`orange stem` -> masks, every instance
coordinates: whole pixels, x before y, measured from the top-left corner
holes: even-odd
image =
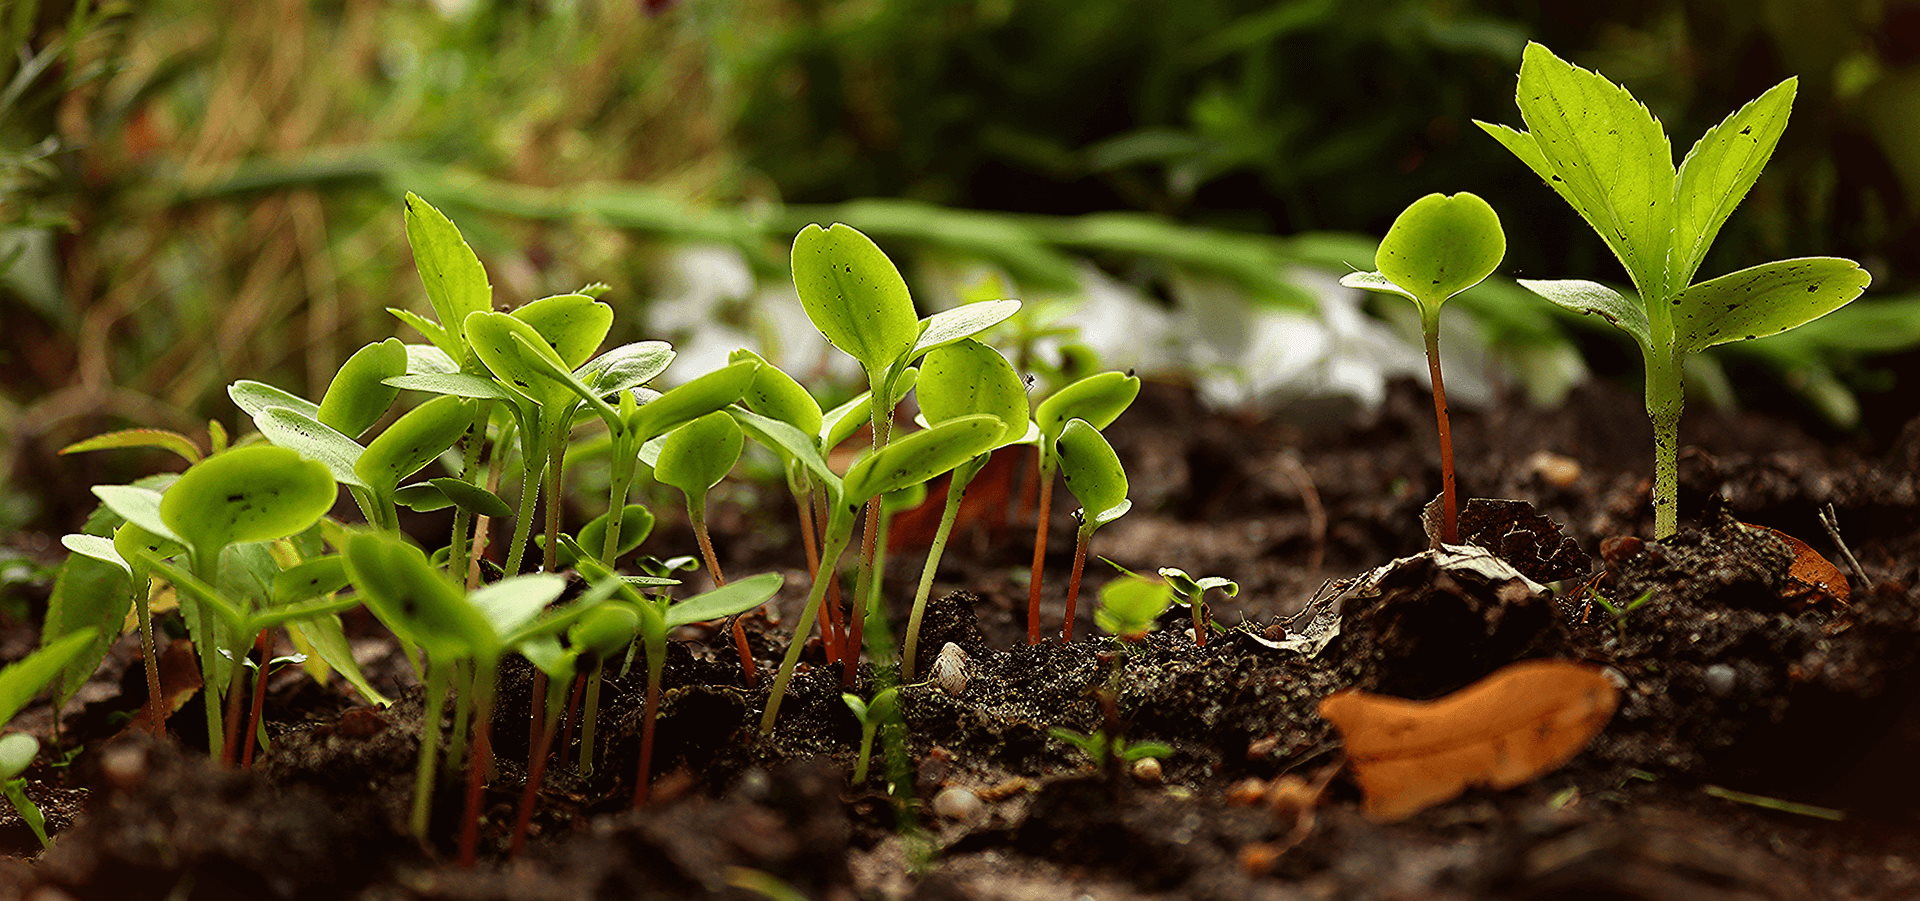
[[[1043,467],[1039,477],[1042,481],[1039,490],[1039,503],[1029,588],[1028,627],[1028,644],[1038,644],[1040,640],[1040,609],[1044,563],[1048,534],[1048,524],[1051,509],[1053,481]]]
[[[1459,543],[1458,522],[1458,506],[1454,458],[1446,394],[1439,356],[1437,322],[1432,322],[1424,329],[1427,361],[1429,366],[1441,458],[1443,481],[1443,512],[1441,539],[1446,545]]]
[[[261,630],[256,639],[255,648],[260,660],[260,668],[256,676],[241,765],[242,769],[251,767],[256,748],[259,729],[263,714],[268,674],[269,647],[267,630]]]
[[[1064,641],[1071,642],[1078,596],[1088,551],[1091,533],[1088,529],[1083,528],[1078,531],[1075,555],[1068,588],[1062,637]]]

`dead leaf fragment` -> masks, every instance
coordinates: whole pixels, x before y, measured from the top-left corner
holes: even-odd
[[[1790,599],[1813,601],[1829,599],[1842,606],[1847,606],[1850,599],[1850,583],[1838,567],[1803,541],[1779,530],[1742,522],[1745,527],[1766,532],[1786,543],[1795,555],[1788,571],[1789,586],[1787,590]]]
[[[1411,701],[1348,688],[1323,699],[1318,712],[1341,733],[1353,773],[1365,795],[1364,813],[1377,822],[1393,822],[1455,797],[1473,785],[1503,789],[1522,784],[1563,765],[1585,747],[1610,718],[1617,704],[1617,690],[1597,667],[1564,661],[1530,661],[1510,665],[1453,694],[1431,701]]]

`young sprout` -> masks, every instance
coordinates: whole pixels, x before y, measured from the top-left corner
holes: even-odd
[[[857,360],[868,377],[873,450],[884,448],[891,441],[896,387],[906,370],[927,351],[976,334],[1006,319],[1019,309],[1019,302],[1010,300],[967,304],[922,320],[917,317],[906,283],[886,254],[863,233],[838,222],[827,229],[810,224],[796,236],[790,259],[797,293],[807,315],[828,342]],[[879,511],[876,494],[868,500],[856,591],[864,593],[875,555]],[[862,629],[872,598],[856,597],[847,648],[843,648],[846,681],[850,682],[860,654]]]
[[[1109,736],[1104,729],[1096,729],[1090,734],[1060,727],[1053,727],[1048,730],[1050,736],[1075,748],[1089,757],[1096,771],[1106,772],[1113,763],[1131,763],[1148,758],[1162,758],[1173,754],[1172,746],[1159,742],[1147,741],[1129,743],[1119,736]]]
[[[1236,597],[1240,591],[1237,583],[1223,577],[1214,576],[1195,578],[1179,568],[1162,567],[1157,572],[1174,590],[1174,603],[1190,608],[1196,646],[1206,646],[1208,614],[1204,596],[1209,590],[1218,590],[1228,597]]]
[[[591,776],[596,747],[597,723],[605,665],[614,655],[631,646],[641,636],[642,618],[637,606],[621,603],[609,603],[600,606],[591,611],[569,631],[570,642],[581,652],[586,668],[585,698],[582,716],[580,756],[577,771],[583,776]]]
[[[99,630],[86,628],[64,636],[0,671],[0,728],[4,728],[20,710],[51,683],[58,674],[94,640]],[[38,739],[24,733],[12,733],[0,738],[0,790],[33,832],[43,847],[50,846],[50,841],[44,830],[44,815],[26,794],[23,774],[38,754]]]
[[[1122,647],[1140,642],[1156,627],[1157,619],[1173,604],[1173,586],[1166,581],[1128,573],[1104,585],[1100,593],[1100,604],[1095,614],[1096,627],[1114,636]]]
[[[1055,451],[1068,489],[1081,503],[1081,509],[1075,513],[1080,524],[1077,530],[1075,555],[1066,600],[1062,639],[1071,642],[1077,601],[1091,538],[1099,528],[1118,519],[1131,509],[1125,472],[1112,448],[1099,431],[1085,421],[1077,418],[1068,421],[1055,442]]]
[[[927,353],[917,387],[919,404],[928,423],[937,424],[970,415],[991,415],[1003,423],[998,447],[1038,438],[1037,428],[1030,423],[1025,385],[1008,361],[994,349],[970,338]],[[901,678],[911,678],[916,671],[920,627],[937,570],[957,519],[963,494],[974,477],[985,467],[992,450],[956,467],[950,476],[942,515],[931,544],[913,601],[903,647]]]
[[[1443,302],[1481,282],[1493,272],[1505,255],[1506,241],[1496,212],[1479,196],[1464,191],[1455,195],[1430,194],[1412,203],[1395,221],[1379,246],[1376,261],[1380,271],[1351,273],[1341,279],[1342,285],[1404,296],[1419,307],[1439,440],[1443,488],[1441,542],[1458,544],[1458,505],[1453,448],[1439,349],[1439,315]]]
[[[1677,475],[1678,428],[1684,401],[1682,370],[1686,356],[1718,344],[1772,335],[1797,327],[1849,303],[1868,286],[1871,277],[1852,260],[1820,257],[1773,261],[1702,282],[1692,282],[1718,231],[1758,178],[1787,124],[1798,80],[1781,82],[1707,132],[1676,169],[1667,135],[1658,121],[1625,90],[1602,76],[1566,63],[1540,44],[1530,43],[1524,52],[1515,96],[1528,132],[1482,122],[1476,123],[1528,166],[1592,226],[1623,265],[1638,295],[1634,300],[1604,285],[1584,280],[1521,281],[1522,285],[1559,306],[1585,314],[1596,314],[1632,337],[1644,356],[1647,409],[1655,436],[1655,537],[1674,535],[1678,524]]]
[[[1106,372],[1092,375],[1063,387],[1038,405],[1034,417],[1039,433],[1040,448],[1037,463],[1039,498],[1029,589],[1028,638],[1030,645],[1040,642],[1040,602],[1054,479],[1059,463],[1056,443],[1069,420],[1080,419],[1099,430],[1108,426],[1130,405],[1140,390],[1140,380],[1128,373]]]
[[[843,693],[842,698],[861,726],[861,739],[852,776],[853,785],[860,785],[866,782],[874,738],[880,726],[897,714],[898,705],[897,694],[899,689],[890,687],[879,691],[869,703],[850,693]]]
[[[10,733],[0,737],[0,791],[35,836],[43,848],[50,847],[51,842],[45,830],[45,816],[25,792],[26,781],[23,775],[38,754],[41,747],[38,739],[26,733]]]
[[[62,544],[75,553],[112,565],[128,576],[129,593],[122,598],[126,603],[115,603],[111,597],[91,599],[107,605],[98,609],[74,610],[62,598],[64,592],[56,592],[43,627],[43,639],[66,634],[78,628],[124,621],[126,607],[130,605],[136,613],[147,680],[148,698],[145,717],[149,728],[157,734],[165,730],[166,709],[161,703],[157,656],[150,603],[151,582],[150,569],[134,555],[141,548],[164,557],[178,555],[183,549],[178,543],[151,532],[132,522],[125,522],[115,529],[111,539],[85,534],[63,535]],[[100,665],[116,632],[108,628],[98,633],[107,640],[96,639],[90,651],[76,656],[62,681],[60,695],[69,696]]]
[[[681,490],[685,497],[689,520],[702,556],[716,586],[725,586],[727,582],[714,551],[706,520],[708,494],[735,466],[743,449],[744,435],[739,425],[727,413],[715,411],[689,422],[666,435],[655,464],[655,480]],[[757,676],[751,651],[743,625],[736,618],[731,625],[732,638],[739,658],[744,685],[751,688],[757,685]]]

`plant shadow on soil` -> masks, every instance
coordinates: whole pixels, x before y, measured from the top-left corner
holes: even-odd
[[[1559,580],[1563,594],[1541,595],[1520,581],[1464,579],[1423,557],[1402,565],[1369,601],[1327,610],[1323,584],[1423,550],[1420,486],[1437,484],[1424,393],[1402,384],[1379,413],[1359,423],[1303,428],[1199,412],[1185,391],[1154,387],[1112,434],[1134,477],[1136,513],[1101,532],[1094,550],[1140,571],[1166,565],[1239,579],[1243,592],[1215,606],[1224,628],[1196,647],[1178,608],[1125,660],[1117,710],[1130,738],[1171,744],[1157,780],[1101,778],[1048,728],[1098,729],[1112,654],[1105,639],[1024,644],[1026,538],[1015,531],[955,540],[922,638],[928,658],[951,642],[964,657],[963,681],[909,683],[900,692],[912,762],[895,771],[905,813],[881,786],[847,784],[860,728],[841,701],[838,675],[812,646],[771,738],[756,731],[765,689],[746,690],[725,637],[698,634],[670,650],[652,806],[629,811],[643,686],[639,676],[608,680],[595,775],[550,766],[528,854],[505,861],[506,836],[524,779],[530,670],[512,665],[504,675],[483,864],[469,871],[448,864],[461,799],[451,776],[435,798],[435,846],[423,850],[403,833],[421,705],[403,662],[367,628],[358,646],[400,700],[386,711],[363,708],[293,672],[272,682],[272,750],[254,771],[226,772],[176,743],[115,736],[114,712],[135,709],[145,694],[124,641],[62,738],[88,747],[71,768],[43,764],[29,775],[60,837],[38,861],[0,867],[0,886],[54,888],[76,898],[616,898],[755,897],[728,881],[770,876],[808,898],[1051,898],[1532,897],[1723,898],[1920,896],[1920,690],[1920,600],[1913,561],[1920,543],[1920,422],[1880,448],[1831,448],[1786,424],[1755,416],[1695,416],[1685,434],[1701,448],[1682,458],[1683,506],[1699,523],[1668,542],[1601,542],[1646,530],[1646,425],[1636,397],[1583,388],[1561,412],[1456,412],[1466,494],[1526,499],[1563,528],[1494,517],[1480,533],[1521,572]],[[1365,820],[1352,783],[1335,777],[1308,826],[1225,798],[1243,780],[1324,774],[1341,761],[1338,738],[1314,711],[1320,698],[1350,685],[1418,699],[1444,695],[1518,659],[1562,658],[1602,665],[1622,690],[1615,718],[1573,763],[1512,791],[1474,791],[1394,825]],[[754,654],[769,673],[797,613],[798,543],[771,513],[724,506],[713,517],[730,570],[788,572],[777,620],[752,620]],[[1787,544],[1737,520],[1774,527],[1832,551],[1815,512],[1831,503],[1870,580],[1844,605],[1795,591]],[[1710,785],[1840,809],[1834,823],[1736,803],[1703,791]],[[1582,548],[1596,552],[1594,590],[1614,600],[1653,597],[1620,621],[1580,602]],[[1317,655],[1272,647],[1293,615],[1295,634],[1330,616],[1340,629]],[[1069,522],[1054,534],[1048,623],[1057,628]],[[910,588],[919,553],[893,553],[893,597]],[[984,803],[938,811],[929,799],[952,787]],[[31,840],[14,818],[0,826],[8,851],[25,854]],[[178,738],[195,736],[190,703],[172,725]]]

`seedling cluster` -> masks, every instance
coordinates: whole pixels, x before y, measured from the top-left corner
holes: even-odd
[[[854,779],[864,781],[876,729],[899,718],[899,688],[919,673],[923,617],[965,493],[996,451],[1031,446],[1037,506],[1027,613],[1029,643],[1043,641],[1044,572],[1056,477],[1077,501],[1075,547],[1058,636],[1071,642],[1087,555],[1096,533],[1131,509],[1127,472],[1104,433],[1140,394],[1140,379],[1118,371],[1054,378],[1036,404],[1018,365],[982,339],[1021,307],[1013,300],[974,301],[922,319],[895,264],[867,237],[847,225],[809,226],[795,237],[790,265],[799,301],[818,331],[865,373],[865,392],[834,407],[751,349],[666,391],[649,387],[675,360],[667,343],[647,340],[602,350],[616,318],[599,285],[501,310],[483,265],[447,216],[409,194],[405,226],[432,314],[390,311],[424,341],[381,340],[351,355],[316,401],[259,381],[235,381],[228,393],[256,430],[234,442],[214,423],[204,445],[180,433],[138,429],[87,440],[69,451],[159,446],[184,458],[186,472],[94,488],[103,510],[65,544],[112,591],[68,593],[49,615],[44,649],[0,674],[0,723],[48,684],[64,699],[93,671],[131,608],[140,628],[150,700],[143,722],[165,728],[151,600],[174,598],[202,673],[208,752],[245,767],[263,741],[263,684],[282,630],[315,674],[338,673],[372,703],[386,703],[357,669],[339,617],[362,606],[391,631],[426,690],[410,826],[424,841],[444,773],[466,773],[459,855],[473,862],[495,753],[492,739],[502,661],[515,654],[534,666],[528,774],[512,843],[520,848],[549,762],[565,762],[577,723],[576,771],[590,777],[605,754],[598,718],[608,668],[646,667],[633,805],[648,803],[667,649],[678,628],[706,622],[724,627],[763,732],[772,732],[814,630],[863,730]],[[1785,331],[1851,301],[1869,280],[1850,260],[1785,260],[1694,283],[1707,246],[1764,166],[1785,124],[1794,84],[1777,86],[1702,138],[1676,170],[1659,124],[1622,89],[1531,44],[1520,74],[1519,106],[1529,131],[1484,126],[1590,222],[1626,268],[1636,299],[1592,281],[1523,282],[1556,305],[1605,316],[1642,347],[1656,441],[1656,533],[1677,526],[1675,457],[1682,358],[1715,344]],[[1478,196],[1423,196],[1402,213],[1380,246],[1377,271],[1349,275],[1346,284],[1408,297],[1419,309],[1432,383],[1442,474],[1443,542],[1458,541],[1456,477],[1437,335],[1441,305],[1494,273],[1507,249],[1498,215]],[[783,653],[766,685],[740,617],[776,597],[784,579],[772,573],[733,579],[708,527],[709,500],[751,442],[778,458],[793,502],[811,581]],[[1128,655],[1175,602],[1190,609],[1195,643],[1208,642],[1207,592],[1238,593],[1235,582],[1162,568],[1157,579],[1125,573],[1102,588],[1093,623],[1113,639],[1103,727],[1089,734],[1055,731],[1105,768],[1167,748],[1126,742],[1116,707]],[[918,504],[944,475],[941,518],[910,600],[890,599],[881,575],[890,515]],[[633,497],[646,478],[679,491],[698,556],[639,556],[657,515]],[[39,748],[30,736],[0,737],[0,783],[30,824],[38,824],[18,780]],[[606,497],[587,504],[566,478],[584,467],[605,468]],[[713,590],[677,597],[683,575],[697,565]],[[877,689],[866,700],[855,694],[863,661],[873,667]],[[896,658],[885,625],[896,612],[908,623]],[[866,444],[848,465],[830,465],[844,443]],[[422,514],[451,508],[430,540]],[[907,400],[917,406],[916,427],[899,421]],[[337,515],[343,491],[358,517]]]

